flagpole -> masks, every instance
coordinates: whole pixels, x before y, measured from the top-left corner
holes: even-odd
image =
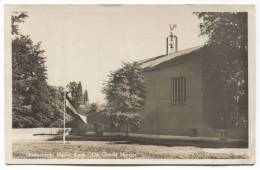
[[[63,119],[64,117],[63,124],[63,144],[65,144],[65,129],[66,125],[65,127],[66,119],[65,121],[66,111],[66,92],[64,89],[64,110]]]

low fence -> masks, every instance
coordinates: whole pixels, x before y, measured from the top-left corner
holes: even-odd
[[[15,140],[22,140],[39,138],[39,136],[43,138],[46,138],[47,136],[61,134],[63,133],[63,128],[15,128],[13,129],[12,130],[12,139]],[[66,128],[66,129],[67,134],[70,130],[71,132],[71,128]]]

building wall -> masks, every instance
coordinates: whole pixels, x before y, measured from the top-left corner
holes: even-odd
[[[141,131],[147,133],[157,134],[180,135],[192,135],[192,129],[197,129],[197,136],[207,136],[208,132],[204,131],[203,112],[203,105],[202,82],[202,71],[201,60],[200,56],[185,62],[168,67],[152,71],[146,71],[144,77],[145,77],[146,95],[146,99],[145,108],[143,113],[144,117],[144,121],[143,126]],[[181,104],[173,105],[171,99],[171,78],[179,76],[184,76],[186,79],[186,104]]]

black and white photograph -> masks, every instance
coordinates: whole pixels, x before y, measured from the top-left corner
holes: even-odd
[[[185,164],[255,164],[255,100],[254,96],[255,24],[255,5],[100,5],[16,5],[5,5],[5,93],[6,160],[6,164]]]

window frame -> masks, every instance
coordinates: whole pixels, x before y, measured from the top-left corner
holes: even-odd
[[[173,105],[177,105],[186,104],[187,102],[187,80],[185,76],[176,76],[171,78],[171,104]]]

